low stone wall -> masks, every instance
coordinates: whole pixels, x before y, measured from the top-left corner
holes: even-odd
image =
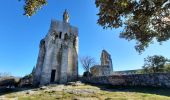
[[[86,82],[96,84],[101,84],[117,86],[144,86],[161,87],[166,87],[170,88],[170,73],[155,73],[153,74],[140,74],[124,75],[117,75],[105,76],[95,77],[85,78],[81,78],[79,79],[83,82]]]

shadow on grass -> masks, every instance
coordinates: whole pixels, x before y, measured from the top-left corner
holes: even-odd
[[[36,91],[40,90],[38,89],[43,90],[43,88],[36,86],[38,87],[35,87],[31,85],[25,85],[27,86],[13,88],[4,88],[6,87],[2,88],[0,86],[0,96],[7,94],[18,92],[26,91],[33,90],[31,91]],[[51,83],[50,85],[55,84],[59,84],[57,83],[53,82],[55,83]],[[44,86],[48,86],[49,84],[48,85],[44,85]],[[1,99],[0,98],[0,100],[1,100]]]
[[[153,94],[165,96],[169,96],[170,98],[170,88],[166,88],[150,87],[139,87],[135,86],[137,87],[132,86],[134,87],[130,86],[114,86],[110,85],[94,84],[86,83],[86,84],[100,88],[102,90],[112,92],[135,92],[140,93]],[[28,87],[24,87],[26,88],[21,88],[7,89],[8,88],[4,89],[0,89],[0,96],[7,94],[18,92],[25,91],[32,89],[34,91],[36,91],[40,88]]]
[[[166,88],[154,87],[148,87],[134,86],[117,86],[107,85],[99,84],[95,85],[97,84],[93,84],[89,83],[91,84],[87,83],[90,85],[99,87],[101,90],[112,92],[135,92],[140,93],[153,94],[165,96],[169,96],[170,98],[170,88]]]
[[[30,87],[21,87],[23,88],[18,87],[16,88],[0,88],[0,96],[7,94],[18,92],[25,91],[33,89],[37,90],[36,89],[38,88]]]

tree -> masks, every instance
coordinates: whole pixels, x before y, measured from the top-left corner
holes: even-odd
[[[165,66],[165,70],[166,72],[170,72],[170,63],[167,63]]]
[[[90,66],[91,68],[95,63],[95,59],[89,56],[83,56],[85,57],[81,57],[80,60],[81,63],[83,68],[84,68],[85,71],[83,75],[84,76],[86,77],[91,76],[90,70]]]
[[[143,67],[145,72],[148,73],[165,72],[165,65],[168,64],[166,63],[170,61],[166,58],[162,56],[156,55],[153,56],[148,56],[148,57],[144,59],[144,63],[145,62]]]
[[[135,49],[140,53],[141,53],[155,40],[160,43],[164,42],[162,41],[167,41],[170,37],[170,0],[96,0],[95,4],[98,9],[99,7],[99,12],[97,15],[99,16],[98,23],[100,25],[104,28],[115,28],[124,27],[124,30],[120,33],[120,37],[125,39],[129,41],[132,40],[136,40],[136,44]],[[30,16],[31,16],[40,8],[44,5],[47,4],[47,0],[25,0],[25,5],[24,7],[25,15]]]
[[[124,30],[120,33],[120,37],[123,38],[127,39],[128,41],[132,40],[136,40],[136,44],[135,49],[140,53],[144,51],[146,47],[147,47],[155,40],[160,43],[169,39],[170,37],[170,1],[168,0],[96,0],[96,7],[99,8],[99,12],[97,15],[99,16],[98,23],[100,25],[104,28],[118,28],[123,26]]]
[[[95,59],[89,56],[83,56],[85,57],[81,57],[80,60],[81,63],[84,69],[84,70],[89,72],[90,71],[90,67],[94,65],[95,63]]]
[[[25,1],[24,10],[25,11],[24,15],[29,16],[31,16],[36,13],[38,9],[40,9],[43,5],[47,4],[47,0],[23,0]],[[22,0],[18,0],[20,1]]]

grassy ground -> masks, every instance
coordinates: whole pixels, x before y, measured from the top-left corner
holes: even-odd
[[[51,85],[53,86],[49,86],[42,89],[39,88],[35,89],[30,89],[26,90],[24,89],[16,91],[9,91],[5,93],[0,94],[0,100],[7,100],[11,99],[12,100],[35,100],[170,100],[170,89],[156,88],[147,88],[131,87],[125,88],[121,87],[121,88],[116,87],[104,86],[94,86],[90,85],[74,86],[55,85]]]

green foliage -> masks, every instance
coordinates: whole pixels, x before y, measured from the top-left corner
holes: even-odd
[[[170,63],[169,63],[165,65],[165,70],[166,72],[170,72]]]
[[[168,40],[170,37],[170,22],[168,21],[170,18],[170,2],[167,0],[96,0],[96,5],[99,9],[98,17],[99,15],[98,24],[100,25],[104,28],[118,28],[123,26],[124,30],[120,33],[120,37],[123,38],[127,39],[128,41],[133,40],[137,40],[136,44],[135,49],[140,53],[145,50],[146,47],[156,39],[156,41],[161,43],[162,42]]]
[[[23,0],[25,1],[24,10],[25,11],[24,15],[29,16],[31,16],[36,13],[38,9],[40,9],[43,5],[47,4],[47,0]],[[22,0],[18,0],[20,1]]]
[[[142,69],[138,70],[137,69],[136,74],[143,74],[144,72],[144,70]]]
[[[99,12],[97,15],[99,16],[98,23],[100,25],[104,28],[118,28],[123,26],[124,30],[120,33],[120,37],[125,39],[129,41],[132,40],[136,40],[136,44],[135,49],[140,53],[142,53],[145,49],[147,47],[155,40],[160,43],[169,39],[170,37],[170,4],[169,0],[96,0],[96,7],[99,8]],[[38,11],[37,10],[47,3],[47,0],[24,0],[25,2],[24,8],[25,14],[25,15],[30,16],[31,16]]]
[[[167,63],[168,62],[170,61],[166,58],[162,56],[155,55],[153,56],[149,56],[143,60],[145,61],[143,68],[145,73],[150,73],[163,72],[167,72],[167,71],[169,67],[165,67]]]

